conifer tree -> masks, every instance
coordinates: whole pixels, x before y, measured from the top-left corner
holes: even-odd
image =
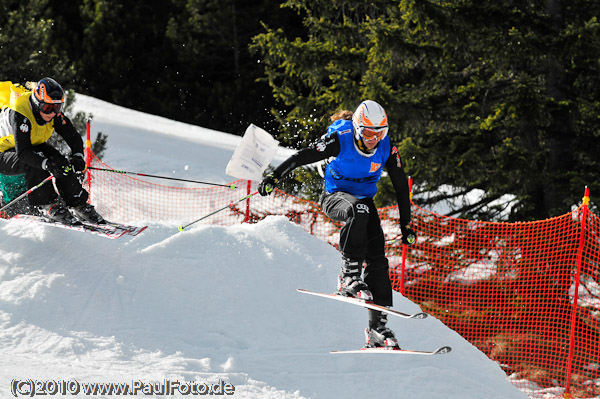
[[[593,154],[599,149],[598,132],[600,97],[597,50],[600,38],[597,17],[600,5],[582,0],[566,3],[561,0],[524,2],[464,0],[442,2],[422,0],[374,2],[335,1],[331,2],[291,0],[286,3],[304,18],[305,35],[291,37],[281,28],[267,27],[267,31],[255,38],[254,49],[260,53],[274,95],[291,108],[282,127],[287,141],[301,146],[321,135],[328,121],[320,117],[339,107],[352,109],[361,99],[368,98],[381,102],[388,112],[391,124],[390,134],[403,156],[408,172],[413,175],[420,190],[430,191],[449,183],[465,192],[480,188],[485,194],[479,203],[455,210],[451,215],[487,219],[495,219],[504,206],[512,205],[511,220],[539,219],[564,213],[581,198],[584,185],[596,185],[600,180]],[[505,194],[513,194],[517,200],[490,208],[490,204]]]

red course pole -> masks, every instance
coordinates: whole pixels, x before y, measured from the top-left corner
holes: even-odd
[[[575,339],[575,326],[576,322],[579,287],[581,272],[581,268],[583,248],[585,240],[585,233],[587,225],[587,219],[589,199],[589,189],[586,185],[581,211],[581,229],[580,233],[576,264],[577,269],[575,279],[573,303],[571,318],[568,361],[565,391],[564,398],[571,398],[570,390],[573,359],[574,355]]]
[[[249,222],[250,210],[250,197],[248,197],[246,202],[246,206],[244,223],[248,223]],[[251,189],[251,180],[248,180],[247,185],[247,193],[249,196]]]
[[[90,171],[91,163],[91,121],[89,118],[86,123],[86,145],[85,150],[86,172],[87,190],[91,197],[91,169]]]

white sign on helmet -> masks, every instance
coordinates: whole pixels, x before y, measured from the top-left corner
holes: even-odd
[[[242,179],[253,180],[261,180],[263,172],[274,158],[276,154],[279,142],[263,129],[251,124],[247,129],[226,168],[226,173],[231,176]]]

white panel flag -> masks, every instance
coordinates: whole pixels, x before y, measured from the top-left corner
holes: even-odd
[[[226,173],[231,176],[242,179],[253,180],[261,180],[263,172],[274,158],[276,154],[279,142],[263,129],[251,124],[247,129],[240,143],[234,153],[226,168]]]

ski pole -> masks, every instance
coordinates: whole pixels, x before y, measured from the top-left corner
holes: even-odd
[[[153,175],[134,172],[116,170],[103,168],[89,167],[87,169],[116,173],[123,174],[127,174],[145,177],[158,178],[179,181],[195,183],[210,185],[217,186],[227,187],[232,189],[236,188],[235,184],[228,185],[192,180],[177,178],[162,176]]]
[[[258,191],[255,192],[244,197],[234,202],[232,202],[226,206],[217,210],[194,221],[190,223],[183,226],[178,227],[179,231],[184,231],[184,229],[198,222],[211,216],[232,206],[243,201],[248,199],[257,194],[258,194]]]
[[[399,241],[401,241],[401,234],[397,234],[396,236],[392,238],[385,241],[386,246],[387,245],[391,245],[394,244]]]
[[[48,177],[38,184],[16,198],[1,208],[0,207],[0,212],[9,207],[15,203],[28,195],[39,188],[47,182],[53,178],[53,176],[48,176]]]

